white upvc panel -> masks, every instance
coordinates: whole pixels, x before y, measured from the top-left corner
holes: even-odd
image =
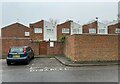
[[[71,35],[74,34],[82,34],[82,26],[80,24],[73,22],[71,22]]]
[[[108,34],[108,29],[106,28],[99,28],[98,30],[98,34]]]
[[[49,40],[54,41],[58,40],[57,39],[57,35],[56,26],[49,22],[45,21],[44,22],[44,40],[49,41]]]
[[[72,30],[72,34],[82,34],[82,28],[75,28],[73,29]]]
[[[99,22],[98,23],[98,34],[108,34],[108,28],[106,24]]]

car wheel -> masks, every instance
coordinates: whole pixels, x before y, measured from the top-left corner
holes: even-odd
[[[26,60],[25,64],[27,64],[25,65],[29,64],[29,60]]]
[[[26,65],[29,64],[30,60],[29,57],[25,62]]]
[[[31,58],[34,59],[34,56]]]

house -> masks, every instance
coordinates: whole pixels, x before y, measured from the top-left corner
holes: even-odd
[[[57,39],[56,26],[56,25],[50,22],[43,20],[30,24],[30,34],[31,32],[30,38],[34,40],[47,41],[51,40],[52,41],[56,41]]]
[[[89,22],[88,23],[83,25],[83,33],[96,34],[108,34],[108,31],[107,24],[105,24],[101,22],[96,19],[97,20],[93,20]]]
[[[108,24],[108,33],[111,34],[119,34],[120,32],[120,22],[119,22],[116,20],[113,21]]]
[[[57,25],[57,40],[61,40],[59,39],[63,36],[66,36],[76,34],[82,34],[82,26],[81,25],[77,23],[72,21],[73,20],[69,20],[65,22]]]
[[[26,38],[27,36],[27,39],[30,35],[30,28],[20,23],[13,23],[13,24],[6,26],[1,29],[1,35],[2,39],[4,37],[11,37],[22,38]]]
[[[107,24],[105,24],[101,22],[97,21],[98,23],[98,28],[97,26],[98,30],[97,28],[97,34],[108,34],[108,28]]]
[[[71,35],[76,34],[82,34],[82,26],[79,24],[75,22],[71,22]]]
[[[93,20],[89,22],[88,23],[83,25],[82,28],[83,26],[83,33],[89,33],[92,34],[90,33],[95,34],[97,33],[98,26],[98,24],[97,20]]]

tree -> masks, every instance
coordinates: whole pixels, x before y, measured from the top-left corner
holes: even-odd
[[[65,36],[62,35],[60,38],[60,40],[63,44],[65,41]]]
[[[58,21],[58,19],[49,18],[49,20],[53,25],[57,25]]]

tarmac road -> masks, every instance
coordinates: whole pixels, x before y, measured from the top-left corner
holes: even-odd
[[[72,67],[65,66],[60,63],[54,58],[35,58],[35,59],[31,61],[29,65],[15,65],[7,66],[6,61],[4,60],[2,60],[2,65],[0,69],[0,73],[2,73],[2,82],[118,82],[118,65],[106,66],[96,66]]]

